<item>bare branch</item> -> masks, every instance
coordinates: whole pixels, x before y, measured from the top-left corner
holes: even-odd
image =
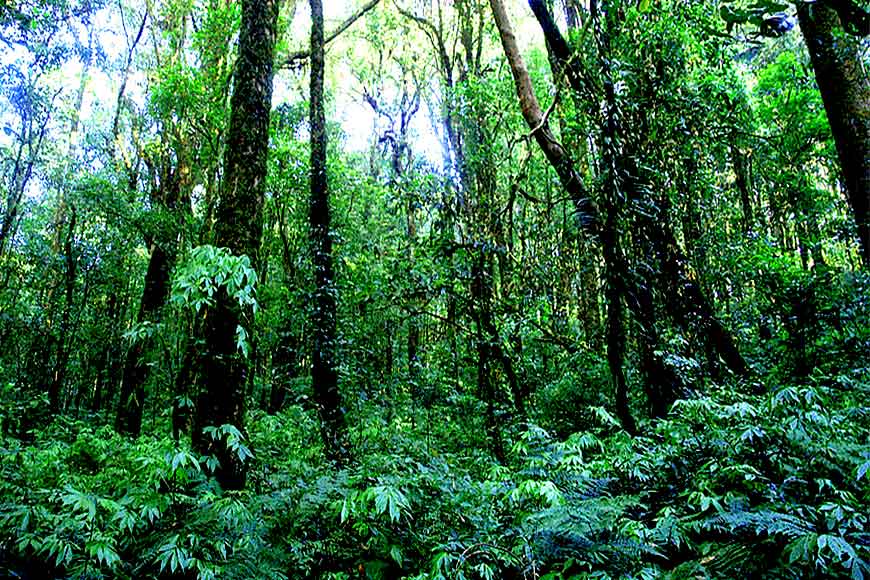
[[[377,6],[381,0],[369,0],[366,4],[340,24],[335,30],[325,36],[324,45],[328,44],[334,40],[354,24],[358,20]],[[310,49],[305,49],[289,54],[279,68],[295,68],[303,65],[310,57]]]

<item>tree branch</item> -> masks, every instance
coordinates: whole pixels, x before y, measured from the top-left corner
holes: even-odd
[[[328,44],[334,40],[354,24],[359,19],[377,6],[381,0],[370,0],[356,12],[350,16],[325,37],[324,44]],[[310,56],[310,49],[303,49],[290,54],[286,58],[279,68],[295,68],[301,66]]]
[[[847,33],[858,36],[870,36],[870,13],[859,6],[852,0],[825,0],[826,4],[836,11],[844,28]]]

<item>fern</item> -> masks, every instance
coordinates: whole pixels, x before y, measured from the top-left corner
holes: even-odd
[[[792,539],[803,536],[814,531],[816,526],[801,517],[764,510],[755,512],[745,511],[724,512],[701,522],[701,528],[723,532],[733,535],[749,532],[760,538],[783,536],[788,539]]]

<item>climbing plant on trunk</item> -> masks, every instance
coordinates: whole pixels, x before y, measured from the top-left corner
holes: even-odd
[[[262,208],[265,193],[274,54],[279,0],[245,0],[242,7],[242,21],[231,108],[230,124],[224,161],[224,179],[216,212],[214,243],[238,256],[248,256],[255,265],[262,231]],[[202,356],[201,391],[197,401],[193,440],[202,451],[212,453],[220,463],[216,473],[219,483],[226,489],[242,489],[247,479],[243,454],[233,445],[239,438],[229,427],[243,433],[248,360],[237,344],[250,332],[252,312],[238,303],[222,285],[204,316],[202,328],[205,350]]]

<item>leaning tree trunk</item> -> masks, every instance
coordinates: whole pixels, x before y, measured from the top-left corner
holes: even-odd
[[[810,56],[838,153],[844,188],[855,219],[864,265],[870,268],[870,77],[862,65],[860,42],[844,32],[840,16],[834,8],[823,2],[799,2],[797,11],[800,25]]]
[[[144,387],[148,377],[148,366],[144,360],[145,348],[144,339],[136,341],[126,358],[122,378],[119,403],[115,426],[120,433],[136,436],[140,435],[145,395]],[[158,243],[152,243],[151,251],[145,279],[145,285],[139,311],[137,317],[137,324],[152,320],[168,295],[170,273],[172,260],[168,251]]]
[[[224,160],[224,180],[216,213],[215,244],[230,250],[234,255],[247,255],[255,265],[262,234],[262,208],[265,193],[273,70],[279,0],[245,0],[242,5],[242,19],[227,145]],[[236,452],[228,448],[227,441],[210,439],[202,432],[206,427],[232,425],[243,431],[248,362],[237,350],[236,331],[239,326],[249,326],[251,312],[243,310],[223,286],[216,294],[214,304],[207,313],[203,329],[205,349],[202,359],[202,390],[198,398],[193,436],[200,451],[214,455],[220,462],[215,476],[224,489],[242,489],[246,481],[246,465]]]
[[[699,286],[688,278],[683,265],[686,261],[666,220],[658,220],[649,230],[648,236],[654,243],[664,238],[665,244],[656,244],[663,259],[671,294],[681,299],[679,306],[684,315],[696,317],[708,335],[715,354],[723,360],[732,372],[744,377],[749,372],[749,368],[739,351],[734,338],[714,315],[713,308]],[[653,311],[644,311],[641,304],[654,304],[646,281],[638,281],[628,289],[633,298],[627,304],[642,325],[641,339],[653,341],[641,345],[642,354],[646,353],[644,365],[650,369],[648,389],[661,391],[665,397],[654,396],[663,402],[652,405],[654,417],[667,407],[667,398],[674,399],[682,388],[673,370],[669,370],[655,353],[658,349]],[[541,0],[528,0],[544,34],[551,54],[565,74],[573,91],[579,93],[583,90],[582,72],[574,69],[579,61],[574,55],[555,23],[545,2]],[[632,155],[625,152],[612,151],[616,165],[614,171],[636,191],[625,192],[636,197],[640,189],[640,173]],[[625,130],[620,127],[607,127],[609,123],[617,121],[615,97],[611,80],[604,83],[609,112],[605,125],[605,141],[613,145]],[[603,55],[601,65],[606,77],[610,78],[609,39],[605,31],[596,28],[599,50]],[[591,17],[598,27],[598,9],[594,4]]]
[[[146,339],[141,339],[136,341],[126,358],[122,378],[119,403],[115,426],[120,433],[136,436],[140,435],[145,398],[145,384],[149,375],[149,367],[145,362]],[[176,244],[172,237],[174,231],[160,239],[151,242],[151,248],[137,320],[139,324],[154,320],[158,312],[169,296],[171,271],[176,257]],[[184,173],[180,167],[176,172],[168,171],[161,188],[153,198],[154,202],[165,204],[170,211],[177,210],[180,201],[181,187],[179,175]]]
[[[625,344],[625,333],[623,319],[623,302],[626,292],[625,284],[626,268],[618,246],[615,207],[610,207],[604,223],[587,190],[572,158],[555,137],[550,128],[534,92],[531,80],[520,53],[505,7],[501,0],[489,0],[506,56],[514,78],[516,90],[523,116],[545,156],[556,172],[564,189],[571,196],[580,226],[601,245],[604,258],[604,276],[607,283],[608,318],[607,327],[608,361],[614,383],[617,412],[624,428],[631,433],[636,432],[636,424],[629,410],[627,389],[623,367]]]
[[[337,308],[334,283],[333,246],[326,161],[327,155],[327,140],[324,101],[324,29],[322,0],[310,0],[312,17],[311,46],[310,124],[311,128],[311,166],[310,231],[315,272],[315,309],[313,317],[314,334],[313,338],[312,371],[313,388],[321,420],[321,432],[326,455],[329,459],[340,464],[347,460],[349,452],[346,439],[346,427],[336,368],[337,325],[336,314]]]

